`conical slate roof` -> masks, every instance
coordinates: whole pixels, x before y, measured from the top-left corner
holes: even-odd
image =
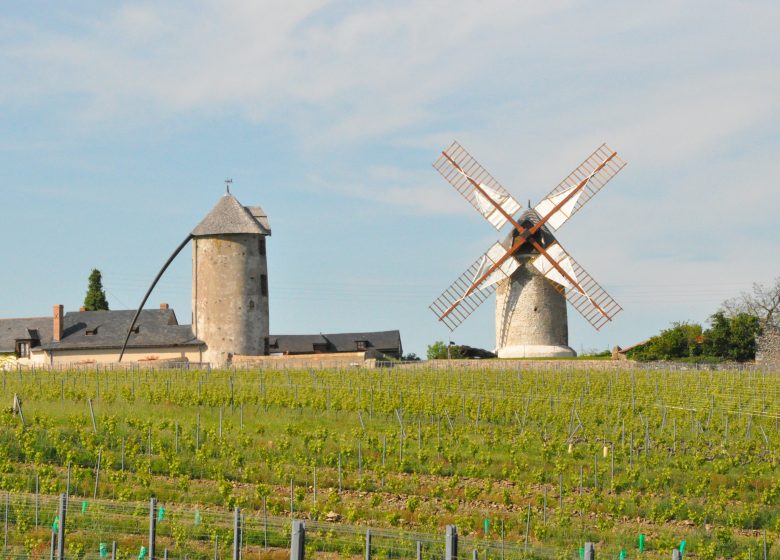
[[[538,223],[541,219],[538,213],[533,209],[526,209],[516,220],[522,227],[529,229]],[[557,240],[545,223],[537,232],[534,237],[541,246],[546,248]],[[514,228],[504,239],[501,243],[505,248],[509,249],[513,244],[517,235],[517,231]],[[516,255],[539,254],[533,248],[530,243],[526,243],[520,249]]]
[[[248,208],[243,206],[231,194],[226,193],[205,217],[195,228],[192,232],[193,236],[219,235],[226,234],[248,234],[271,235],[270,226],[264,211],[259,207]]]

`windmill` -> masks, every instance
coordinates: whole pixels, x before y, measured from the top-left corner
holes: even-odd
[[[496,344],[498,357],[542,357],[576,355],[568,345],[566,300],[598,331],[622,309],[560,244],[553,234],[611,180],[626,165],[615,152],[604,144],[599,147],[533,208],[524,209],[458,142],[453,142],[434,163],[434,168],[499,232],[508,222],[513,227],[506,238],[495,243],[469,266],[429,307],[450,330],[454,330],[492,294],[496,292]]]

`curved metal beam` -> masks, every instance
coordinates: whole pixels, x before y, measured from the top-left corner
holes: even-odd
[[[131,334],[134,327],[143,308],[156,285],[165,271],[176,257],[192,238],[192,234],[189,234],[180,244],[171,255],[157,274],[141,302],[136,312],[130,325],[117,362],[121,362],[124,354]]]

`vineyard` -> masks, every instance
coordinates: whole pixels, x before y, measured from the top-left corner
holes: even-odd
[[[450,523],[476,547],[500,540],[528,554],[574,557],[584,541],[597,542],[600,555],[638,557],[638,535],[642,535],[644,557],[661,558],[685,541],[685,556],[704,558],[779,558],[780,519],[780,376],[758,371],[587,370],[567,367],[564,361],[559,369],[435,370],[425,368],[265,371],[24,371],[3,373],[1,398],[5,404],[0,419],[0,488],[8,493],[6,546],[48,558],[53,512],[36,509],[33,521],[30,495],[52,504],[63,491],[84,515],[97,508],[96,522],[110,528],[113,509],[137,509],[153,495],[169,512],[180,511],[192,526],[196,515],[229,517],[237,505],[253,521],[296,517],[324,527],[368,527],[419,534],[441,534]],[[73,557],[95,557],[101,543],[111,536],[137,557],[144,531],[79,528],[77,510],[68,539]],[[209,557],[217,528],[197,542],[187,541],[194,529],[173,516],[159,525],[173,556]],[[327,549],[325,536],[320,549],[360,556],[360,550],[335,544]],[[254,557],[273,557],[273,551],[259,546]],[[279,522],[279,543],[290,527]]]

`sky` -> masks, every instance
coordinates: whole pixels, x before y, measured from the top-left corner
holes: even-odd
[[[495,344],[493,297],[451,335],[427,308],[440,292],[504,233],[497,233],[430,165],[456,139],[520,201],[538,202],[603,141],[629,163],[588,205],[556,233],[562,244],[625,310],[598,332],[569,308],[570,345],[578,351],[631,345],[678,321],[705,322],[723,300],[780,275],[780,35],[778,2],[703,2],[330,1],[30,2],[0,5],[0,236],[5,251],[0,266],[0,317],[46,316],[58,302],[75,311],[82,304],[91,268],[101,269],[111,309],[135,308],[159,267],[224,193],[224,179],[233,178],[232,192],[244,205],[262,205],[274,229],[268,245],[271,332],[277,334],[400,329],[405,351],[422,355],[435,339],[492,349]],[[183,324],[191,320],[190,252],[181,253],[152,295],[149,306],[169,302]]]

